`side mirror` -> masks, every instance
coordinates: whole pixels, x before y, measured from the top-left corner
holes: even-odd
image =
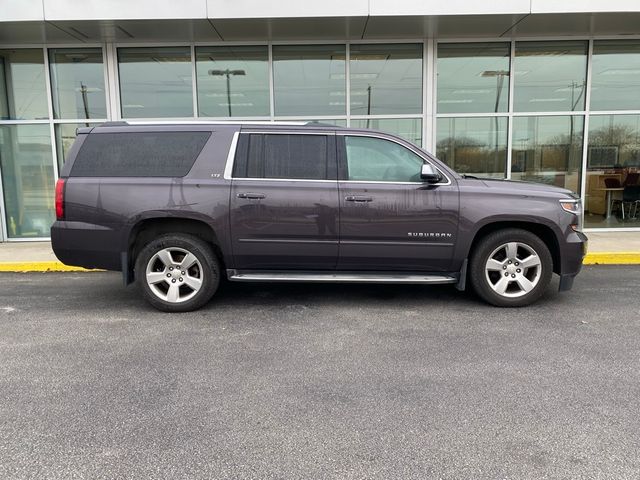
[[[429,163],[424,163],[421,168],[421,178],[428,183],[438,183],[441,179],[441,177],[437,170]]]

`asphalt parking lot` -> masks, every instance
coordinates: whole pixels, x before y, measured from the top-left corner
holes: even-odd
[[[537,305],[523,309],[496,309],[450,287],[399,286],[226,284],[206,309],[188,314],[161,314],[144,304],[133,287],[124,288],[117,273],[1,274],[0,280],[0,478],[470,478],[630,478],[640,478],[640,266],[621,267],[586,267],[570,293],[549,292]]]

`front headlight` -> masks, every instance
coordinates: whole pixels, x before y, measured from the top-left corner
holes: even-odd
[[[574,214],[575,218],[574,222],[572,222],[571,226],[574,231],[582,231],[582,207],[580,199],[562,199],[559,201],[562,209],[569,213]]]

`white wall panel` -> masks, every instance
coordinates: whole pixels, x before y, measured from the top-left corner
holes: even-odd
[[[518,14],[530,12],[530,0],[446,0],[436,1],[414,0],[370,0],[370,14],[386,16],[405,15],[458,15],[463,14],[467,15],[484,14]]]
[[[136,19],[189,19],[206,18],[206,0],[76,0],[42,0],[44,4],[45,19],[49,21],[64,20],[113,20]]]
[[[368,0],[324,0],[318,1],[302,0],[207,0],[208,17],[213,19],[242,18],[324,17],[368,16]]]
[[[531,13],[556,13],[597,12],[640,12],[640,0],[531,0]]]
[[[0,22],[21,21],[42,21],[44,17],[42,6],[42,0],[0,0]]]

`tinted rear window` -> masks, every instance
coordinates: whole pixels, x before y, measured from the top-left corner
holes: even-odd
[[[188,173],[211,134],[210,132],[133,132],[131,133],[111,133],[89,134],[78,153],[69,176],[102,177],[182,177]]]
[[[242,134],[240,138],[233,174],[236,178],[308,179],[315,180],[321,180],[334,177],[330,167],[328,151],[329,147],[329,139],[327,135],[283,134]]]

